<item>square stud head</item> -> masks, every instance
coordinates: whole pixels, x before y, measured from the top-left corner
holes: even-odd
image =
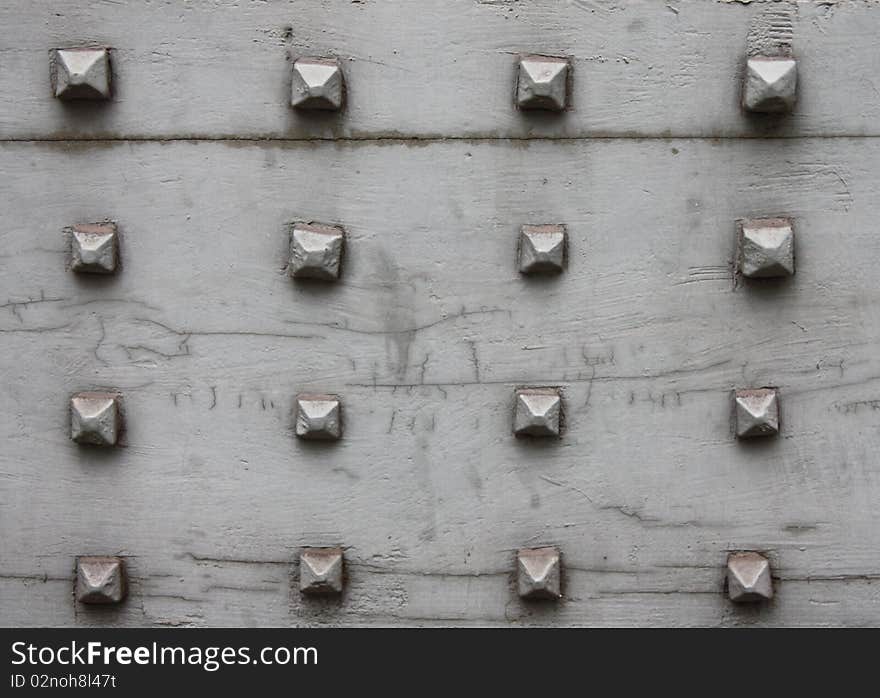
[[[565,58],[534,55],[528,55],[519,58],[516,98],[518,108],[527,110],[534,109],[561,111],[566,108],[568,101],[568,86],[571,67],[569,60]]]
[[[556,388],[528,388],[516,390],[516,398],[514,420],[514,432],[516,436],[557,437],[560,435],[562,404],[560,391]]]
[[[338,440],[342,435],[341,406],[338,396],[330,395],[302,394],[296,397],[296,435],[300,438],[310,440]]]
[[[77,570],[75,590],[77,600],[82,603],[89,604],[115,604],[123,601],[127,593],[127,582],[125,564],[123,559],[119,557],[78,557],[77,562]]]
[[[779,429],[778,393],[775,388],[761,388],[759,389],[743,389],[735,391],[735,405],[736,437],[741,438],[747,438],[776,435]]]
[[[305,594],[314,595],[323,595],[340,594],[343,589],[343,552],[341,548],[306,548],[300,554],[300,591]]]
[[[761,554],[754,552],[737,552],[729,555],[727,562],[727,575],[728,593],[730,600],[736,603],[752,603],[772,599],[773,591],[770,565],[768,560]]]
[[[111,95],[111,75],[109,50],[105,48],[74,48],[70,49],[54,49],[51,53],[51,80],[54,97],[64,100],[102,100],[109,99]]]
[[[291,89],[291,105],[296,108],[310,110],[340,110],[344,103],[345,91],[344,78],[340,64],[336,59],[314,58],[298,58],[293,65]]]
[[[517,577],[518,593],[521,598],[528,599],[549,599],[554,600],[561,597],[560,569],[560,554],[558,549],[554,547],[545,547],[530,549],[520,549],[517,554]]]
[[[292,227],[289,260],[289,274],[295,278],[309,278],[331,281],[338,280],[344,244],[344,232],[342,228],[334,226],[314,223],[297,223]]]
[[[566,230],[564,225],[524,225],[521,230],[519,244],[519,271],[524,274],[553,274],[562,272],[565,260],[566,248]]]
[[[785,218],[744,219],[738,222],[739,234],[739,272],[747,278],[765,278],[789,276],[794,274],[794,234],[792,220]]]
[[[75,272],[82,273],[89,273],[110,274],[116,271],[118,260],[118,233],[116,225],[110,222],[94,224],[79,224],[65,230],[70,240],[70,269]]]
[[[743,92],[743,106],[749,112],[772,113],[786,112],[792,109],[796,101],[797,75],[797,62],[791,57],[771,57],[755,56],[747,59],[746,74]]]
[[[112,446],[117,444],[122,425],[122,420],[119,406],[121,397],[115,393],[93,392],[82,392],[73,396],[70,401],[71,435],[72,440],[81,444],[89,444],[103,446]]]

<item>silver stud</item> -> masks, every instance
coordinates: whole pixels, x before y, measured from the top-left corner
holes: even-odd
[[[342,433],[341,406],[339,398],[333,395],[301,394],[296,397],[296,423],[295,430],[298,437],[310,440],[336,440],[340,438]]]
[[[336,59],[328,58],[307,58],[298,58],[294,63],[293,68],[291,94],[291,105],[299,109],[318,110],[339,110],[343,106],[345,94],[345,87],[343,73],[339,63]]]
[[[736,437],[741,438],[747,438],[776,435],[779,429],[778,391],[774,388],[761,388],[759,389],[743,389],[735,391],[735,405]]]
[[[566,229],[564,225],[524,225],[521,230],[519,244],[519,269],[522,274],[550,274],[562,272],[564,266],[566,251]]]
[[[728,594],[731,601],[738,603],[746,603],[757,602],[772,599],[773,595],[773,590],[770,565],[766,557],[756,552],[738,552],[729,554],[727,562],[727,576]]]
[[[95,392],[82,392],[73,396],[70,401],[71,437],[76,443],[109,446],[116,445],[122,428],[122,418],[120,408],[120,397],[118,393]]]
[[[300,554],[300,591],[305,594],[319,595],[340,594],[343,589],[343,552],[341,548],[306,548]]]
[[[516,104],[521,109],[537,109],[561,111],[567,107],[569,75],[571,67],[569,60],[565,58],[533,55],[527,55],[519,58],[516,98]]]
[[[314,223],[295,223],[292,228],[289,261],[289,274],[296,278],[309,278],[333,281],[339,278],[344,244],[344,231],[341,227]]]
[[[749,219],[738,221],[738,258],[739,270],[742,275],[749,278],[764,278],[788,276],[794,274],[794,232],[791,218],[767,218],[765,219]]]
[[[517,567],[518,589],[519,596],[526,599],[557,599],[561,597],[560,568],[560,552],[555,546],[529,549],[520,549],[517,554]]]
[[[516,390],[516,396],[514,422],[514,434],[520,436],[556,437],[560,435],[561,427],[562,405],[561,394],[558,388],[527,388]]]
[[[123,601],[127,593],[127,578],[124,560],[119,557],[90,556],[77,558],[76,595],[77,600],[86,604],[114,604]]]
[[[91,224],[81,224],[64,229],[70,240],[70,269],[79,273],[91,273],[110,274],[116,271],[118,260],[118,233],[116,225],[110,222]]]
[[[110,99],[111,93],[111,74],[109,50],[105,48],[52,49],[50,73],[54,96],[63,100],[83,99],[90,100]]]
[[[743,106],[747,111],[764,113],[785,112],[792,110],[796,101],[797,75],[797,61],[789,57],[773,57],[755,56],[747,59],[746,74],[743,95]]]

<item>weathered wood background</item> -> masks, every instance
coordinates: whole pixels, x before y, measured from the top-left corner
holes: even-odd
[[[880,7],[876,2],[541,1],[34,2],[0,6],[0,258],[0,625],[880,625],[880,358],[880,247],[877,224],[880,207]],[[732,274],[735,218],[763,214],[796,217],[798,270],[789,282],[735,286]],[[798,110],[782,120],[746,118],[737,107],[745,53],[790,48],[801,61]],[[49,94],[48,49],[85,41],[112,46],[117,94],[113,103],[64,105]],[[332,286],[294,284],[285,272],[288,222],[303,218],[342,224],[349,233],[343,280]],[[574,56],[574,108],[560,117],[519,114],[512,107],[515,53],[557,53]],[[287,106],[289,55],[332,53],[343,57],[351,103],[341,116],[300,117]],[[67,399],[76,390],[99,387],[124,391],[128,445],[112,451],[79,448],[68,439]],[[88,279],[65,271],[64,226],[109,218],[119,221],[124,269],[114,278]],[[557,444],[522,443],[510,434],[513,388],[524,383],[563,386],[568,430]],[[81,554],[127,555],[133,589],[120,609],[86,609],[72,601],[73,558]],[[515,270],[516,230],[528,223],[566,222],[571,238],[570,268],[556,280],[524,279]],[[565,556],[565,598],[560,604],[523,604],[511,589],[515,548],[557,543]],[[730,430],[730,390],[769,383],[781,389],[783,435],[765,443],[737,444]],[[777,599],[759,609],[733,607],[720,592],[728,549],[764,550],[774,562]],[[299,596],[295,560],[302,545],[337,545],[345,547],[349,584],[341,600],[314,602]],[[292,434],[292,397],[301,390],[336,392],[344,401],[346,436],[337,445],[299,443]]]

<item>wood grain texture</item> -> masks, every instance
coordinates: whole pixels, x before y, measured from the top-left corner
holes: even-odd
[[[876,49],[880,12],[871,0],[715,2],[711,0],[587,0],[518,2],[514,0],[422,0],[418,2],[365,0],[226,1],[222,0],[63,3],[51,0],[0,5],[0,95],[0,138],[30,139],[281,138],[551,138],[661,136],[691,137],[879,135],[880,118],[880,53]],[[116,96],[109,104],[68,104],[52,98],[49,85],[48,50],[82,43],[112,46]],[[747,117],[739,107],[742,71],[747,53],[791,51],[799,58],[799,103],[791,117]],[[513,107],[516,55],[532,52],[571,56],[574,66],[572,109],[561,116],[518,112]],[[290,56],[337,55],[347,75],[349,106],[342,115],[301,115],[289,107]]]
[[[880,379],[876,213],[880,205],[880,140],[860,138],[760,140],[638,139],[528,142],[452,140],[427,144],[368,142],[3,143],[0,151],[0,199],[9,203],[0,222],[0,438],[0,531],[0,623],[67,625],[533,624],[538,625],[880,625],[880,482],[876,460]],[[797,274],[785,283],[735,285],[731,273],[736,217],[785,214],[795,218]],[[349,239],[341,284],[295,284],[285,273],[288,222],[314,220],[345,225]],[[80,448],[68,440],[67,397],[77,390],[104,386],[124,391],[128,446],[108,452]],[[85,279],[65,271],[64,226],[108,218],[119,221],[123,270],[115,278]],[[85,609],[72,601],[73,562],[77,554],[126,554],[133,575],[131,597],[121,609]],[[560,385],[564,391],[568,430],[557,444],[526,443],[511,437],[513,389],[522,384]],[[523,605],[511,588],[515,548],[557,543],[565,556],[564,600],[557,605]],[[742,548],[767,551],[777,576],[777,599],[764,609],[734,608],[720,593],[726,552]],[[557,279],[524,279],[515,270],[516,231],[528,223],[567,223],[571,243],[569,268]],[[731,389],[771,384],[781,388],[783,436],[761,443],[736,443],[730,428]],[[344,546],[350,579],[342,601],[308,601],[296,589],[295,553],[304,545]],[[337,445],[302,443],[292,436],[292,398],[300,389],[338,393],[343,399],[347,432]]]

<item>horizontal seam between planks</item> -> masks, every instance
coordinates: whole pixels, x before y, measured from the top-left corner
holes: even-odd
[[[749,141],[772,140],[859,140],[880,138],[880,134],[782,135],[765,134],[743,135],[629,135],[602,134],[585,136],[380,136],[314,137],[210,136],[175,136],[159,137],[137,136],[67,138],[63,137],[52,138],[14,137],[0,138],[0,143],[22,143],[27,144],[62,143],[196,143],[200,142],[261,143],[398,143],[402,144],[413,143],[427,144],[449,142],[481,143],[508,142],[629,141]]]

